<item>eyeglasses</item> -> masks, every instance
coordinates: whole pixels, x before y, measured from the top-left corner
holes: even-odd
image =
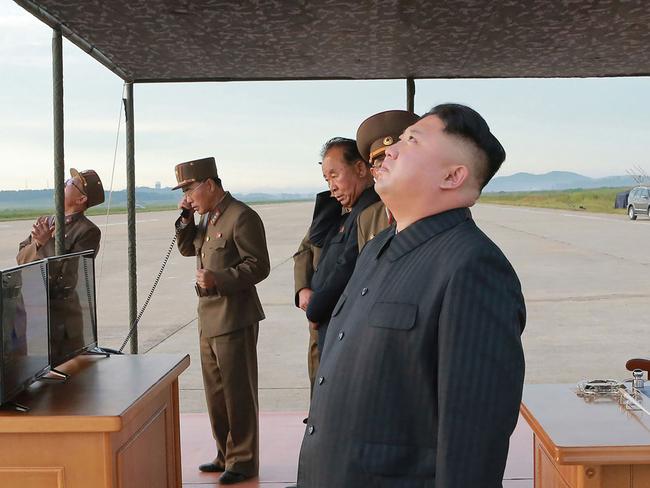
[[[184,195],[186,198],[190,196],[204,183],[205,183],[205,180],[201,182],[191,190],[184,190]]]
[[[73,178],[71,178],[65,181],[65,186],[73,185],[81,194],[87,196],[86,192],[75,183]]]
[[[371,160],[370,164],[371,168],[372,168],[376,169],[381,167],[384,161],[386,156],[384,152]]]

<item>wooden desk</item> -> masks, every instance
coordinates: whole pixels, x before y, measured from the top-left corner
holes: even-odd
[[[575,385],[525,385],[521,408],[521,414],[532,428],[534,435],[534,460],[535,488],[650,488],[650,417],[640,412],[632,412],[612,401],[603,400],[587,402],[575,394]],[[650,398],[643,403],[650,406]]]
[[[178,376],[189,366],[189,355],[124,355],[107,358],[95,356],[79,356],[58,369],[72,374],[66,383],[49,383],[39,382],[17,397],[16,401],[31,408],[28,413],[0,412],[0,488],[29,488],[168,487],[181,488]]]

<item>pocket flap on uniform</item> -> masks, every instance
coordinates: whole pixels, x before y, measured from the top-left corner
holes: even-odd
[[[371,327],[375,327],[404,330],[409,330],[414,327],[417,315],[418,304],[394,302],[377,302],[371,309],[368,322]]]
[[[347,298],[347,296],[345,295],[341,295],[341,296],[336,304],[334,310],[333,308],[332,317],[333,317],[337,316],[342,308]]]
[[[225,238],[221,237],[210,237],[210,240],[205,243],[206,247],[210,249],[220,249],[225,247],[227,242]]]

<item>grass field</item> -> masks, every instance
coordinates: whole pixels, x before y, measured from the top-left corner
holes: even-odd
[[[0,209],[0,221],[19,220],[31,220],[43,215],[51,215],[55,212],[53,208],[47,209]],[[137,213],[171,210],[177,209],[177,205],[152,205],[145,208],[136,208]],[[303,200],[272,200],[274,201],[252,202],[245,202],[249,205],[276,204],[292,202],[293,201],[305,201]],[[92,208],[87,211],[85,215],[94,216],[101,216],[106,215],[106,210],[103,206],[98,208]],[[110,211],[110,215],[119,214],[123,214],[127,213],[126,207],[113,207]]]
[[[559,209],[590,212],[617,214],[625,214],[625,209],[614,209],[615,195],[628,188],[600,188],[598,189],[579,189],[556,191],[522,192],[510,192],[488,193],[482,195],[479,201],[484,203]]]
[[[580,189],[556,191],[522,192],[510,192],[488,193],[482,195],[478,202],[496,204],[548,208],[589,212],[617,214],[625,214],[625,209],[614,209],[615,195],[626,188],[600,188],[598,189]],[[6,209],[0,210],[0,221],[33,219],[41,215],[52,215],[53,209]],[[160,205],[137,209],[137,213],[177,209],[176,205]],[[106,208],[91,208],[86,215],[97,216],[105,215]],[[115,207],[111,209],[111,214],[121,214],[126,213],[126,207]],[[289,201],[277,200],[279,201],[255,202],[246,202],[250,204],[268,204],[285,203]]]

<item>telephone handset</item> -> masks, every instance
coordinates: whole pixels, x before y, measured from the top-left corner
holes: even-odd
[[[164,257],[160,268],[149,293],[146,299],[130,329],[119,350],[119,353],[121,353],[135,331],[143,314],[151,299],[164,270],[173,250],[177,240],[180,229],[177,225],[176,227],[174,235],[168,249]],[[180,215],[181,218],[190,219],[193,213],[190,209],[182,208]]]

